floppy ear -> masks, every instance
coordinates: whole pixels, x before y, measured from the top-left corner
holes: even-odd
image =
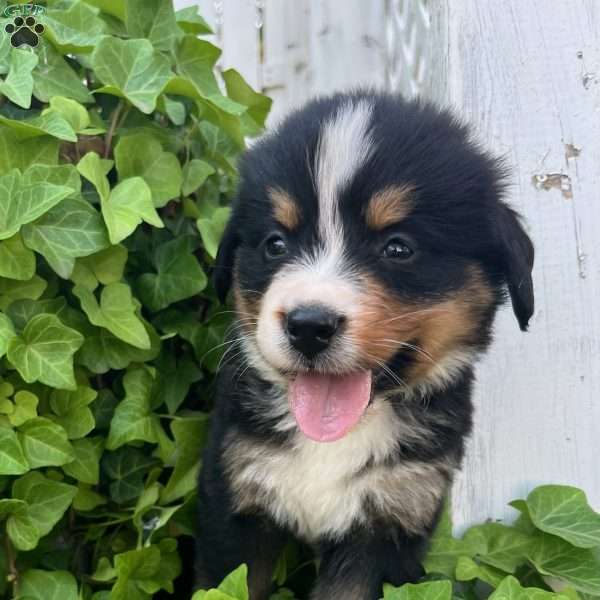
[[[234,219],[229,220],[222,237],[217,254],[213,274],[213,280],[217,295],[221,303],[225,302],[229,290],[232,282],[235,254],[240,241]]]
[[[521,330],[526,331],[534,309],[534,298],[532,276],[532,270],[534,262],[534,249],[533,244],[521,225],[518,214],[506,206],[502,204],[497,212],[497,219],[495,225],[497,243],[500,247],[502,266],[513,308]]]

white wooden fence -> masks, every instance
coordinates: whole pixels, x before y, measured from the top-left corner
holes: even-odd
[[[507,158],[511,168],[510,201],[525,217],[537,251],[534,275],[537,309],[528,334],[520,334],[508,307],[499,317],[496,342],[478,370],[476,429],[464,469],[455,486],[454,503],[456,525],[514,516],[505,504],[540,483],[556,482],[576,485],[586,490],[591,504],[600,509],[600,13],[598,0],[405,0],[175,0],[178,6],[198,3],[204,16],[217,28],[223,67],[235,67],[253,84],[275,99],[271,124],[292,107],[314,95],[366,84],[411,93],[417,92],[454,108],[471,122],[485,145]]]

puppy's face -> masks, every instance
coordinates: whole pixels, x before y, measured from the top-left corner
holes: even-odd
[[[240,193],[217,260],[216,285],[223,296],[232,282],[247,356],[263,377],[286,386],[297,423],[310,438],[328,442],[339,438],[357,423],[375,391],[408,391],[419,385],[441,385],[488,344],[492,318],[507,284],[519,324],[525,328],[534,308],[531,287],[532,246],[513,213],[499,201],[500,180],[498,165],[469,142],[465,130],[446,114],[391,97],[364,94],[319,101],[296,113],[249,151],[242,165]]]

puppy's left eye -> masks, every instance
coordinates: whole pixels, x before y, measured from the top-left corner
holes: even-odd
[[[413,256],[414,252],[406,243],[405,241],[396,237],[389,240],[382,251],[382,257],[397,260],[407,260]]]
[[[276,234],[269,237],[265,242],[264,250],[266,258],[270,259],[274,259],[279,258],[287,254],[287,247],[286,243],[283,238],[279,235]]]

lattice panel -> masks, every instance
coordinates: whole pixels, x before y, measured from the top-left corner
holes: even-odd
[[[409,96],[419,94],[422,90],[428,58],[426,50],[426,42],[429,34],[430,22],[430,15],[427,6],[429,0],[386,0],[386,83],[388,88],[393,91],[400,91]]]

